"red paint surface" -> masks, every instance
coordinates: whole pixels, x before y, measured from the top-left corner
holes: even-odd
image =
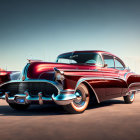
[[[126,69],[122,70],[117,70],[117,69],[101,67],[93,65],[88,65],[68,64],[58,63],[42,62],[35,62],[31,63],[28,69],[27,77],[31,79],[41,79],[54,80],[54,67],[64,72],[65,79],[64,84],[64,89],[75,89],[78,81],[79,80],[83,78],[91,78],[85,80],[94,90],[96,93],[100,101],[113,98],[115,97],[119,97],[124,95],[130,90],[136,88],[136,89],[140,89],[140,75],[137,75],[133,73]],[[114,57],[118,57],[108,52],[100,51],[83,51],[86,52],[95,52],[100,54],[101,55],[105,53],[106,54],[111,55]],[[80,52],[84,52],[82,51],[76,51],[76,53]],[[136,83],[136,85],[131,85],[132,83]]]
[[[11,71],[0,71],[0,84],[1,84],[5,82],[10,81],[10,77]]]

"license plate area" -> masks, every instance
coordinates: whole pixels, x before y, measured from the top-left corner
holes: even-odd
[[[15,97],[15,102],[18,104],[25,104],[25,98],[23,97]]]

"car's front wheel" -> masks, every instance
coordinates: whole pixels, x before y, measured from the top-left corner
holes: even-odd
[[[84,84],[80,84],[76,90],[75,93],[77,97],[77,98],[73,100],[70,104],[63,106],[64,108],[67,112],[75,114],[84,112],[87,107],[89,103],[89,97],[90,99],[89,93],[87,88]]]
[[[134,102],[135,98],[135,91],[130,91],[130,94],[126,96],[124,96],[124,101],[126,104],[130,104]]]
[[[20,111],[26,110],[29,106],[29,104],[19,104],[13,103],[9,103],[9,106],[14,109]]]

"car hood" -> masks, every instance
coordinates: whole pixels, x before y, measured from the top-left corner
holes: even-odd
[[[64,74],[69,71],[69,72],[72,71],[77,71],[90,70],[92,66],[92,69],[96,69],[96,66],[83,65],[71,64],[58,63],[46,62],[34,62],[30,64],[28,68],[27,77],[31,79],[44,79],[44,77],[47,77],[48,80],[52,80],[52,77],[54,77],[54,67],[55,67],[61,71],[64,71]]]

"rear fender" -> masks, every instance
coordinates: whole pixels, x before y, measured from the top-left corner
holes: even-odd
[[[138,75],[134,74],[134,75],[129,76],[127,80],[128,88],[129,91],[140,91],[140,75]]]

